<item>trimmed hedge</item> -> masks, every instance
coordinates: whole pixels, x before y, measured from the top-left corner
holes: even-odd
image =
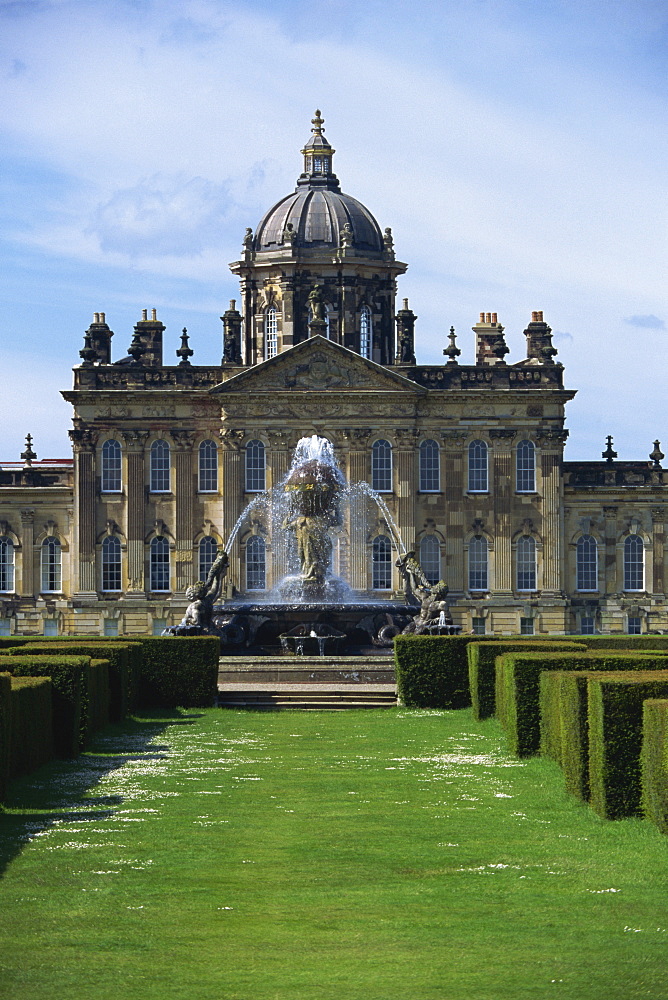
[[[4,799],[9,777],[9,763],[11,740],[11,674],[4,672],[0,672],[0,802]]]
[[[53,681],[52,694],[54,746],[56,757],[73,758],[79,755],[83,697],[87,680],[86,672],[90,662],[88,657],[58,656],[27,656],[0,656],[0,672],[5,670],[16,676],[49,676]]]
[[[497,656],[507,652],[519,652],[543,649],[556,652],[583,649],[582,645],[576,641],[528,639],[511,639],[480,643],[471,641],[467,647],[469,685],[474,718],[484,719],[495,715],[495,661]]]
[[[462,708],[471,704],[469,688],[466,649],[469,643],[487,641],[484,635],[451,636],[401,635],[394,639],[395,664],[398,695],[400,702],[409,707]]]
[[[590,804],[602,818],[614,819],[641,814],[642,797],[641,784],[641,765],[643,706],[644,700],[668,697],[668,670],[606,674],[589,678],[588,685]]]
[[[496,673],[496,715],[507,734],[510,749],[521,757],[538,753],[540,749],[540,671],[545,670],[637,670],[666,669],[668,662],[660,652],[619,652],[555,653],[538,651],[534,653],[508,653],[498,658]]]
[[[566,790],[584,801],[589,801],[588,680],[601,675],[596,671],[586,670],[582,671],[542,671],[540,677],[541,704],[540,715],[541,741],[541,753],[546,752],[547,744],[553,752],[549,754],[555,758],[563,768]],[[558,700],[558,704],[553,703],[553,698]]]
[[[653,650],[663,650],[668,651],[668,635],[652,635],[648,634],[634,635],[616,633],[607,635],[581,635],[573,636],[574,640],[593,651],[600,649],[625,649],[642,651]]]
[[[31,772],[53,758],[53,685],[50,677],[11,677],[11,718],[9,768],[9,780]]]
[[[642,788],[641,807],[645,817],[655,823],[663,834],[668,834],[668,699],[650,699],[643,702],[643,715],[641,759],[641,784]]]
[[[208,707],[214,704],[217,694],[220,642],[218,636],[178,637],[150,637],[141,637],[142,649],[142,666],[139,695],[139,707],[185,708],[196,707]]]

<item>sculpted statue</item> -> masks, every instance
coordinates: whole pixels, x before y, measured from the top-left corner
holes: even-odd
[[[325,585],[326,573],[331,559],[332,545],[328,530],[330,525],[329,519],[322,517],[297,516],[293,519],[287,518],[282,525],[283,529],[293,531],[296,537],[298,557],[300,562],[302,584],[306,585],[307,589],[322,590]]]
[[[308,299],[311,315],[311,320],[324,320],[323,307],[323,286],[319,284],[316,284],[309,294]]]
[[[417,603],[422,601],[424,594],[430,592],[431,587],[421,566],[415,555],[415,551],[411,550],[400,556],[396,563],[403,581],[406,604]]]
[[[205,582],[199,581],[186,589],[186,597],[190,602],[187,608],[185,615],[180,624],[165,631],[175,635],[187,635],[207,633],[211,631],[213,607],[220,595],[222,581],[228,571],[229,561],[227,553],[219,549],[219,554],[212,565]]]
[[[423,594],[420,611],[413,621],[403,630],[403,634],[423,634],[431,631],[433,626],[451,626],[452,622],[447,601],[448,587],[443,580],[429,588],[427,592]]]

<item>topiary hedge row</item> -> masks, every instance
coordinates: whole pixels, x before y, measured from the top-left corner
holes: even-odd
[[[9,767],[9,780],[31,772],[50,760],[54,754],[53,739],[52,682],[50,677],[11,677],[11,717]]]
[[[86,672],[90,664],[90,658],[81,656],[7,655],[0,657],[0,671],[9,671],[13,676],[50,677],[52,681],[52,701],[54,748],[56,756],[66,758],[76,758],[80,751],[82,711],[83,699],[87,681]]]
[[[645,816],[657,825],[661,833],[668,834],[668,700],[651,698],[643,702],[643,735],[641,753],[642,810]]]
[[[6,672],[0,672],[0,802],[4,797],[9,777],[9,760],[11,741],[11,675]]]
[[[397,689],[400,702],[409,707],[462,708],[471,704],[468,677],[466,650],[469,643],[485,641],[485,637],[477,635],[453,636],[400,635],[395,638],[394,645]]]

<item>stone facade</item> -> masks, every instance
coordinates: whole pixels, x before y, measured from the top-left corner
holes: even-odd
[[[430,576],[448,582],[454,621],[469,630],[503,634],[667,630],[665,516],[668,505],[668,473],[662,470],[658,441],[648,461],[618,462],[610,444],[599,462],[563,462],[566,404],[572,398],[542,313],[535,311],[526,329],[527,357],[510,363],[503,329],[495,313],[482,313],[474,327],[476,364],[460,365],[453,330],[442,366],[416,363],[413,313],[407,302],[395,313],[396,279],[407,267],[396,260],[390,230],[382,232],[364,205],[341,193],[318,111],[296,191],[269,211],[254,233],[247,230],[241,260],[230,266],[241,282],[241,311],[233,300],[223,318],[223,354],[220,366],[194,366],[185,330],[176,366],[162,363],[163,326],[154,311],[136,324],[127,357],[112,363],[112,332],[101,312],[87,330],[72,389],[62,393],[73,408],[72,459],[40,463],[29,442],[21,462],[0,465],[0,631],[25,633],[68,631],[129,635],[160,630],[182,618],[186,587],[204,575],[218,545],[224,545],[237,527],[227,579],[228,596],[268,592],[285,570],[285,541],[270,506],[254,501],[283,480],[299,437],[316,434],[330,438],[347,479],[372,483],[386,506],[386,513],[371,500],[353,500],[335,537],[334,568],[358,594],[392,598],[400,594],[392,520],[408,548],[415,548]]]

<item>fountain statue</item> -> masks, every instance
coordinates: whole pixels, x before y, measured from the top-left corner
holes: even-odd
[[[186,596],[190,603],[182,620],[179,625],[168,627],[162,634],[187,635],[217,634],[212,625],[213,612],[215,603],[219,598],[223,579],[226,575],[229,564],[228,554],[220,548],[218,555],[210,568],[206,581],[199,581],[186,589]]]
[[[304,600],[322,600],[325,596],[326,575],[331,562],[332,544],[329,532],[330,528],[342,524],[339,503],[339,494],[342,485],[335,466],[317,458],[312,458],[292,468],[285,483],[284,490],[289,499],[289,512],[282,524],[283,530],[289,530],[295,535],[301,572],[302,596]]]

